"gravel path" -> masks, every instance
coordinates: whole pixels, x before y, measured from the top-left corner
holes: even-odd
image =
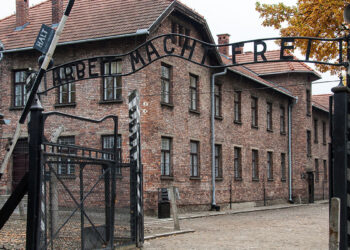
[[[218,216],[184,220],[180,220],[181,229],[195,229],[194,233],[185,234],[155,239],[146,241],[144,245],[144,249],[247,249],[307,249],[313,249],[317,250],[328,249],[328,204],[317,204],[313,205],[284,209]],[[158,227],[171,228],[173,222],[166,222],[158,225]]]

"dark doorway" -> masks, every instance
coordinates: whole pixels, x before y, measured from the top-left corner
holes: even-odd
[[[29,150],[28,143],[27,139],[22,139],[18,140],[13,152],[13,161],[12,182],[12,190],[14,190],[23,177],[26,172],[28,171],[29,165]]]
[[[308,188],[308,202],[310,203],[314,203],[314,173],[312,172],[307,172]]]

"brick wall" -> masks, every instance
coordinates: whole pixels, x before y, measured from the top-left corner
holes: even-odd
[[[214,71],[177,58],[168,57],[155,62],[137,73],[123,78],[122,103],[101,103],[101,93],[102,79],[98,78],[76,82],[76,105],[56,107],[57,93],[55,89],[41,98],[45,111],[58,111],[98,119],[111,114],[119,115],[119,132],[122,136],[122,153],[124,162],[128,162],[128,118],[127,93],[137,87],[141,94],[140,106],[141,110],[142,158],[144,169],[144,194],[145,210],[151,213],[157,211],[158,199],[158,189],[163,187],[178,186],[180,194],[179,206],[200,206],[209,208],[212,199],[210,129],[210,78]],[[222,119],[215,119],[216,143],[222,146],[222,179],[216,181],[216,204],[228,204],[232,187],[232,202],[259,201],[263,200],[264,188],[267,200],[288,199],[288,173],[286,181],[281,180],[281,153],[286,153],[286,168],[288,162],[287,109],[291,98],[270,89],[256,89],[262,86],[236,73],[230,72],[217,79],[222,85]],[[301,178],[306,169],[313,166],[313,160],[306,157],[306,129],[312,130],[312,117],[306,115],[305,98],[305,88],[311,88],[307,76],[303,74],[294,74],[287,77],[283,75],[269,78],[285,86],[294,85],[290,89],[294,96],[298,96],[298,101],[293,105],[292,124],[293,197],[307,198],[306,180]],[[12,135],[21,110],[9,109],[11,102],[11,84],[13,80],[12,69],[39,68],[36,64],[39,53],[32,51],[8,54],[1,64],[2,91],[0,95],[2,103],[0,110],[6,117],[11,119],[11,126],[4,126],[4,138]],[[55,65],[82,58],[123,53],[132,49],[144,41],[145,37],[134,37],[122,39],[58,47],[54,57]],[[56,118],[47,120],[45,128],[47,138],[63,121],[65,127],[64,136],[74,136],[77,144],[101,149],[101,135],[113,134],[113,122],[107,122],[101,125],[94,125]],[[162,62],[172,67],[173,106],[161,105],[161,66]],[[161,136],[172,137],[172,178],[162,178],[160,169],[161,149]],[[190,140],[200,141],[200,178],[190,178]],[[189,88],[190,74],[198,76],[199,88],[199,113],[189,112]],[[176,21],[191,29],[191,36],[202,39],[201,35],[191,23],[186,23],[171,15],[158,28],[151,36],[171,32],[171,22]],[[242,124],[235,124],[233,117],[233,90],[242,90]],[[234,145],[242,149],[242,180],[235,181],[233,177]],[[258,128],[251,128],[251,96],[258,97]],[[259,151],[259,181],[252,180],[252,148]],[[267,102],[272,103],[273,131],[266,131]],[[273,180],[267,180],[267,152],[273,152]],[[280,105],[286,108],[286,134],[280,134]],[[1,187],[9,186],[11,182],[11,167],[0,182]],[[47,78],[48,85],[52,86],[52,74],[48,73]],[[193,58],[202,56],[200,51],[195,51]],[[72,179],[70,186],[77,185]],[[315,194],[320,195],[318,186]],[[25,130],[21,137],[27,137]],[[155,42],[155,47],[163,44]],[[182,49],[175,46],[176,51]],[[3,146],[0,154],[4,154]]]

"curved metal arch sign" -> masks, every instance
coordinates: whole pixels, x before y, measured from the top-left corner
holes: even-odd
[[[282,37],[252,40],[235,43],[225,44],[219,45],[207,43],[194,38],[179,34],[164,34],[153,38],[139,46],[134,50],[124,54],[92,57],[78,60],[67,63],[52,68],[46,71],[52,72],[53,86],[39,93],[44,93],[50,90],[68,83],[92,78],[118,76],[125,76],[133,74],[154,62],[165,57],[178,57],[204,67],[215,69],[250,64],[272,62],[283,62],[287,61],[294,62],[302,62],[322,64],[337,66],[347,66],[348,64],[343,58],[344,51],[343,42],[348,40],[345,38],[339,38],[331,39],[311,37]],[[329,46],[336,46],[339,50],[339,58],[335,61],[317,61],[310,59],[310,53],[313,47],[320,42],[325,43]],[[207,60],[210,54],[216,51],[220,47],[228,46],[232,48],[232,57],[227,59],[227,63],[219,65],[210,65]],[[280,47],[280,56],[276,59],[270,60],[264,55],[267,51],[267,41],[274,41],[279,41]],[[307,51],[304,59],[296,59],[287,52],[295,49],[295,44],[298,40],[307,43]],[[236,56],[242,53],[240,49],[249,44],[253,46],[253,58],[249,61],[238,61]],[[115,62],[120,60],[123,61],[123,72],[119,73],[111,73],[111,69],[105,71],[105,65],[111,66],[111,62]],[[179,47],[174,44],[177,39],[182,39],[182,46]]]

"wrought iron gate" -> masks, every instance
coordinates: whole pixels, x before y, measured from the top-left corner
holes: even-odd
[[[137,172],[133,163],[122,163],[117,147],[117,143],[114,143],[113,151],[102,150],[70,144],[43,142],[41,150],[42,167],[41,176],[42,183],[41,192],[41,200],[40,249],[91,249],[102,248],[113,249],[117,246],[128,244],[141,244],[144,239],[137,236],[142,228],[137,222],[142,220],[136,211],[138,203],[136,195],[138,186],[136,181],[140,172]],[[114,123],[114,142],[117,142],[118,128],[118,118],[114,116],[108,116],[98,121],[86,118],[56,112],[42,114],[42,129],[48,116],[59,116],[91,123],[101,123],[108,119],[112,119]]]

